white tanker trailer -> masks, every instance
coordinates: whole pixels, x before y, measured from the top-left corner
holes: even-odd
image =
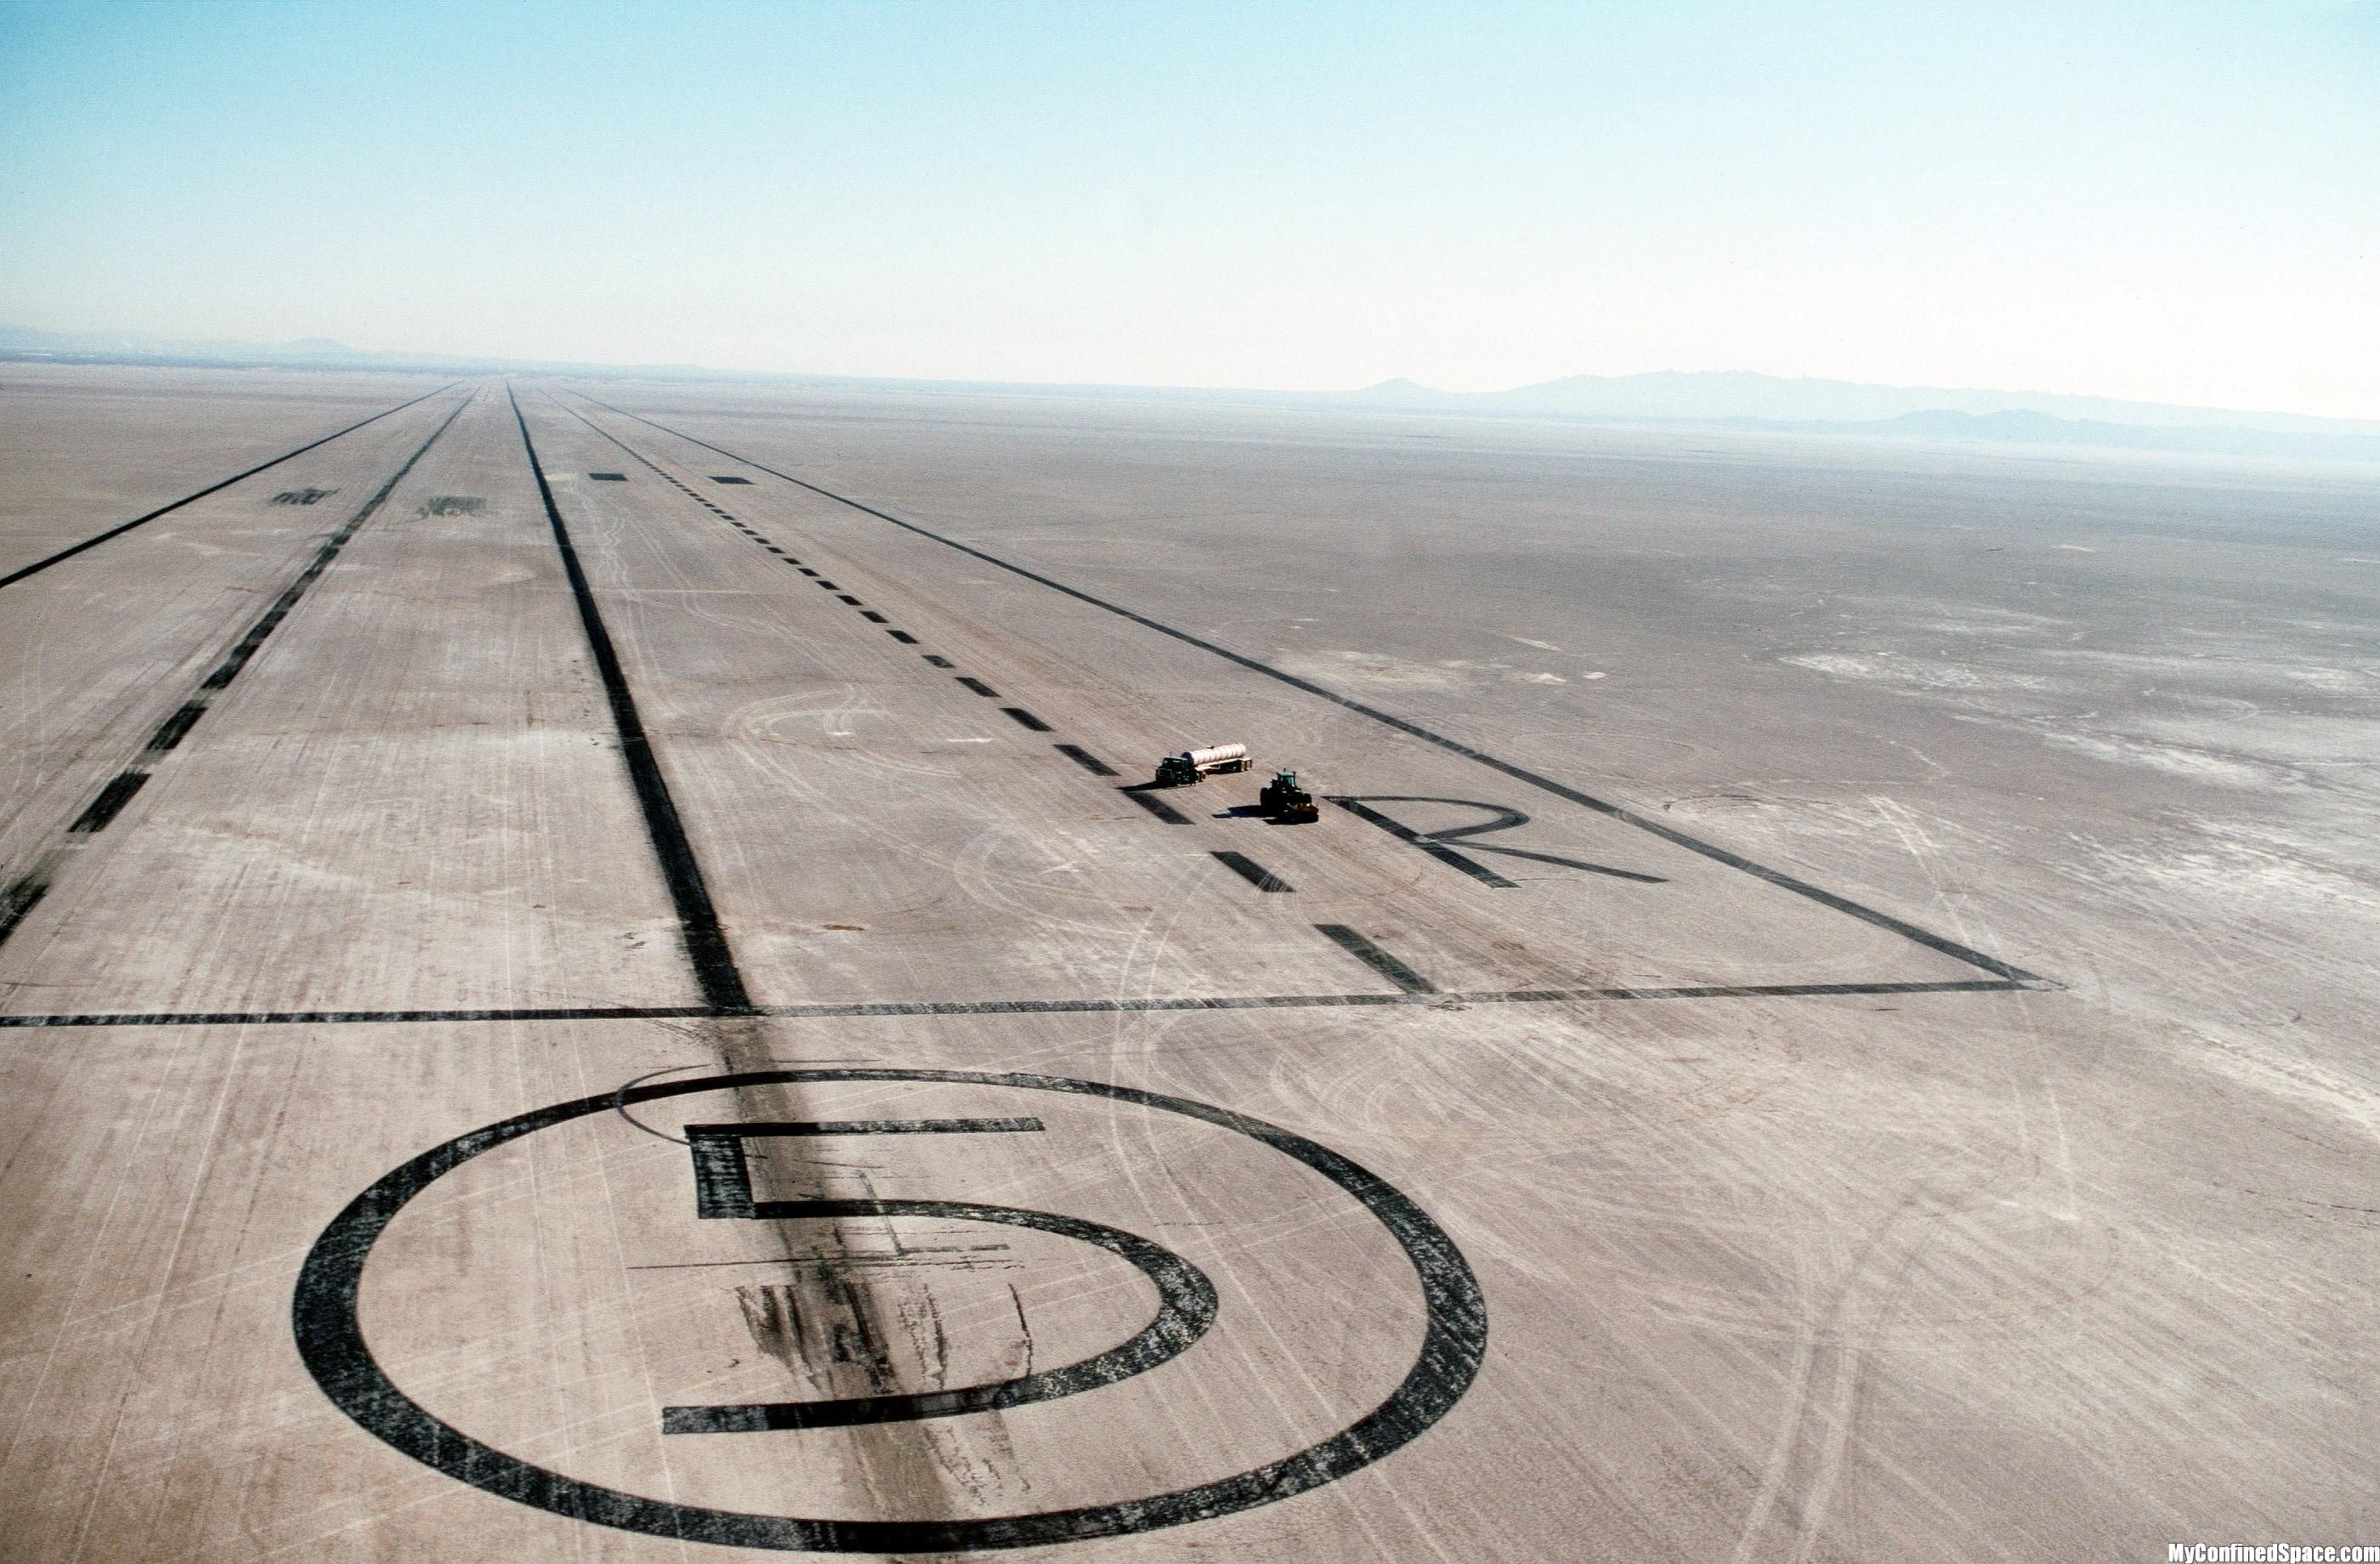
[[[1246,745],[1237,743],[1191,749],[1163,758],[1158,765],[1155,780],[1157,784],[1169,786],[1194,784],[1207,775],[1247,771],[1251,764]]]

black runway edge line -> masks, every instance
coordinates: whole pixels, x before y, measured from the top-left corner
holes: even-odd
[[[14,584],[96,546],[338,439],[359,429],[455,388],[459,380],[393,406],[116,526],[0,577],[0,589]]]
[[[748,1010],[750,999],[634,699],[603,619],[539,458],[523,413],[508,382],[506,392],[617,731],[623,755],[650,841],[679,920],[683,940],[699,988],[711,1010]]]
[[[1359,1008],[1426,1002],[1457,1006],[1639,1000],[1849,997],[2033,992],[2033,985],[2014,980],[1963,979],[1932,981],[1560,988],[1468,991],[1087,999],[822,1002],[789,1005],[533,1007],[437,1010],[141,1012],[75,1014],[0,1014],[0,1029],[249,1025],[298,1025],[767,1019],[790,1020],[1032,1014],[1106,1014],[1289,1009]],[[0,894],[0,915],[5,915],[12,892]]]
[[[594,405],[775,478],[1281,683],[1549,794],[1653,834],[1669,843],[2015,984],[2051,988],[2049,980],[1904,919],[1843,897],[1620,806],[1576,789],[1404,719],[970,545],[698,438],[578,393]]]

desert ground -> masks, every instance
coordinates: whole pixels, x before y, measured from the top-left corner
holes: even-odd
[[[2380,927],[2380,469],[1914,445],[1069,395],[8,365],[0,387],[0,1555],[12,1561],[714,1559],[789,1550],[1133,1560],[2153,1559],[2176,1541],[2380,1542],[2380,1062],[2369,1029]],[[1164,753],[1244,742],[1257,769],[1166,791],[1146,786]],[[1277,825],[1254,807],[1275,766],[1297,769],[1322,818]]]

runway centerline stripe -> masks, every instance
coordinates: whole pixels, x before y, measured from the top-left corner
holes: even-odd
[[[1526,989],[1474,991],[980,1000],[824,1002],[766,1006],[624,1006],[368,1011],[136,1012],[67,1014],[0,1014],[0,1028],[26,1029],[292,1024],[317,1025],[628,1021],[660,1019],[782,1019],[917,1018],[1028,1014],[1099,1014],[1366,1007],[1428,1002],[1470,1005],[1727,999],[1767,999],[2032,992],[2038,985],[2009,980],[1961,979],[1930,981]],[[0,894],[0,919],[4,919],[18,887]]]
[[[1165,800],[1149,792],[1129,787],[1118,790],[1164,823],[1177,825],[1187,825],[1193,823],[1188,817],[1183,814]]]
[[[738,1010],[749,1007],[749,996],[711,900],[698,860],[663,776],[603,619],[544,472],[517,399],[507,382],[506,391],[621,742],[621,748],[651,843],[678,918],[686,952],[704,999],[714,1008]]]
[[[997,690],[979,679],[971,676],[960,675],[954,680],[978,696],[991,698],[999,698]]]
[[[44,897],[50,888],[50,882],[37,873],[22,877],[0,892],[0,943],[4,943],[18,925]]]
[[[1081,746],[1070,744],[1058,744],[1052,747],[1095,775],[1106,777],[1112,777],[1120,774],[1111,766]]]
[[[1613,803],[1587,794],[1416,723],[1062,582],[1011,561],[637,414],[577,393],[594,405],[842,504],[1270,678],[1545,792],[1658,836],[1667,842],[2013,983],[2042,982],[2036,975],[1900,917],[1846,898]]]
[[[207,709],[204,703],[193,701],[182,706],[160,726],[146,746],[150,752],[160,753],[171,751],[178,745]]]
[[[386,409],[110,528],[0,577],[1,589],[96,546],[358,430],[455,388],[458,380]]]
[[[1216,850],[1211,855],[1216,860],[1237,874],[1263,892],[1286,893],[1293,891],[1293,887],[1287,881],[1238,852],[1227,850]]]
[[[150,778],[147,772],[129,770],[119,774],[109,782],[83,812],[68,828],[69,832],[84,833],[96,832],[108,825]]]
[[[1369,967],[1408,993],[1427,994],[1437,992],[1435,986],[1408,964],[1385,951],[1353,927],[1337,924],[1317,924],[1317,930]]]
[[[1027,709],[1019,707],[1004,706],[999,709],[1030,731],[1039,733],[1046,733],[1053,731],[1050,725]]]

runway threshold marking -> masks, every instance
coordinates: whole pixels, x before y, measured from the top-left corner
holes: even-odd
[[[140,752],[140,758],[161,757],[177,748],[210,709],[209,692],[224,689],[241,673],[350,540],[476,396],[476,392],[461,400],[397,469],[318,550],[310,563],[244,634],[226,659],[202,680],[197,691],[160,725]],[[82,846],[72,838],[91,836],[109,826],[152,774],[128,766],[110,780],[67,828],[60,840],[37,853],[27,869],[0,892],[0,944],[4,944],[45,894],[71,854]]]
[[[88,550],[336,440],[351,432],[446,392],[464,382],[458,380],[375,414],[102,532],[0,577],[2,589]]]
[[[609,706],[649,837],[678,917],[685,947],[703,997],[713,1008],[748,1008],[750,998],[641,718],[604,621],[543,469],[518,401],[507,382],[506,392]]]
[[[573,394],[598,406],[795,486],[1260,674],[1585,808],[1633,827],[1675,845],[2011,983],[2047,987],[2049,980],[1914,923],[1838,894],[1621,806],[1579,790],[1408,720],[1250,657],[928,527],[582,393]]]

